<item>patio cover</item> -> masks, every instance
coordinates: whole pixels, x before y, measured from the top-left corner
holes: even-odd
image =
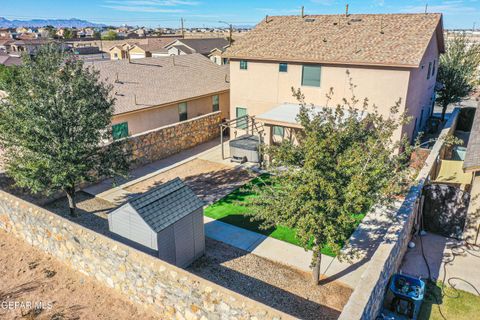
[[[288,127],[292,127],[301,128],[300,124],[297,120],[297,116],[300,111],[300,104],[290,103],[284,103],[271,109],[264,113],[257,115],[255,119],[265,123],[284,126]],[[360,121],[366,117],[367,113],[362,112]],[[323,107],[314,105],[313,107],[318,109],[319,113],[322,109]],[[346,111],[346,116],[348,116],[348,111]]]
[[[450,183],[464,185],[471,184],[472,180],[472,173],[465,173],[462,169],[464,161],[446,160],[441,160],[440,169],[436,178],[434,182],[441,183]]]

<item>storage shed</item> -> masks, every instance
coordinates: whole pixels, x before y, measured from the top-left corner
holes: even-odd
[[[203,203],[181,179],[177,178],[156,187],[129,201],[109,214],[108,221],[110,231],[150,249],[157,251],[159,258],[180,267],[185,267],[204,254],[205,248],[205,241],[203,215]]]

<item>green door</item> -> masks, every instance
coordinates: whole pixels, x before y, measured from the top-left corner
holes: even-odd
[[[238,107],[236,109],[236,118],[245,117],[245,118],[242,119],[237,121],[237,128],[244,129],[246,129],[248,126],[248,118],[245,116],[247,116],[247,110],[246,108]]]

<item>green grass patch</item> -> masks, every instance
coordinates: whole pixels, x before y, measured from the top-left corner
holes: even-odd
[[[450,287],[445,287],[444,292],[445,293],[442,297],[442,287],[441,283],[427,282],[426,294],[419,315],[419,320],[442,320],[444,319],[441,314],[447,319],[464,320],[469,320],[478,319],[480,312],[480,297],[476,295],[460,290],[457,291]]]
[[[271,183],[269,174],[263,174],[250,182],[243,187],[237,189],[231,193],[205,209],[204,214],[208,217],[227,223],[255,232],[283,241],[300,246],[297,238],[295,230],[281,225],[276,227],[265,230],[260,228],[261,222],[257,221],[251,221],[249,216],[244,215],[248,212],[248,208],[241,204],[247,202],[252,198],[258,196],[251,190],[253,185],[263,186]],[[335,255],[330,248],[326,247],[322,251],[323,254],[334,257]],[[355,216],[358,225],[365,215],[361,214]]]

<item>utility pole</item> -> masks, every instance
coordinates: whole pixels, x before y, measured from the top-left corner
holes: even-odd
[[[185,19],[181,18],[181,31],[182,39],[184,39],[184,33],[185,35],[184,28],[184,20]]]

